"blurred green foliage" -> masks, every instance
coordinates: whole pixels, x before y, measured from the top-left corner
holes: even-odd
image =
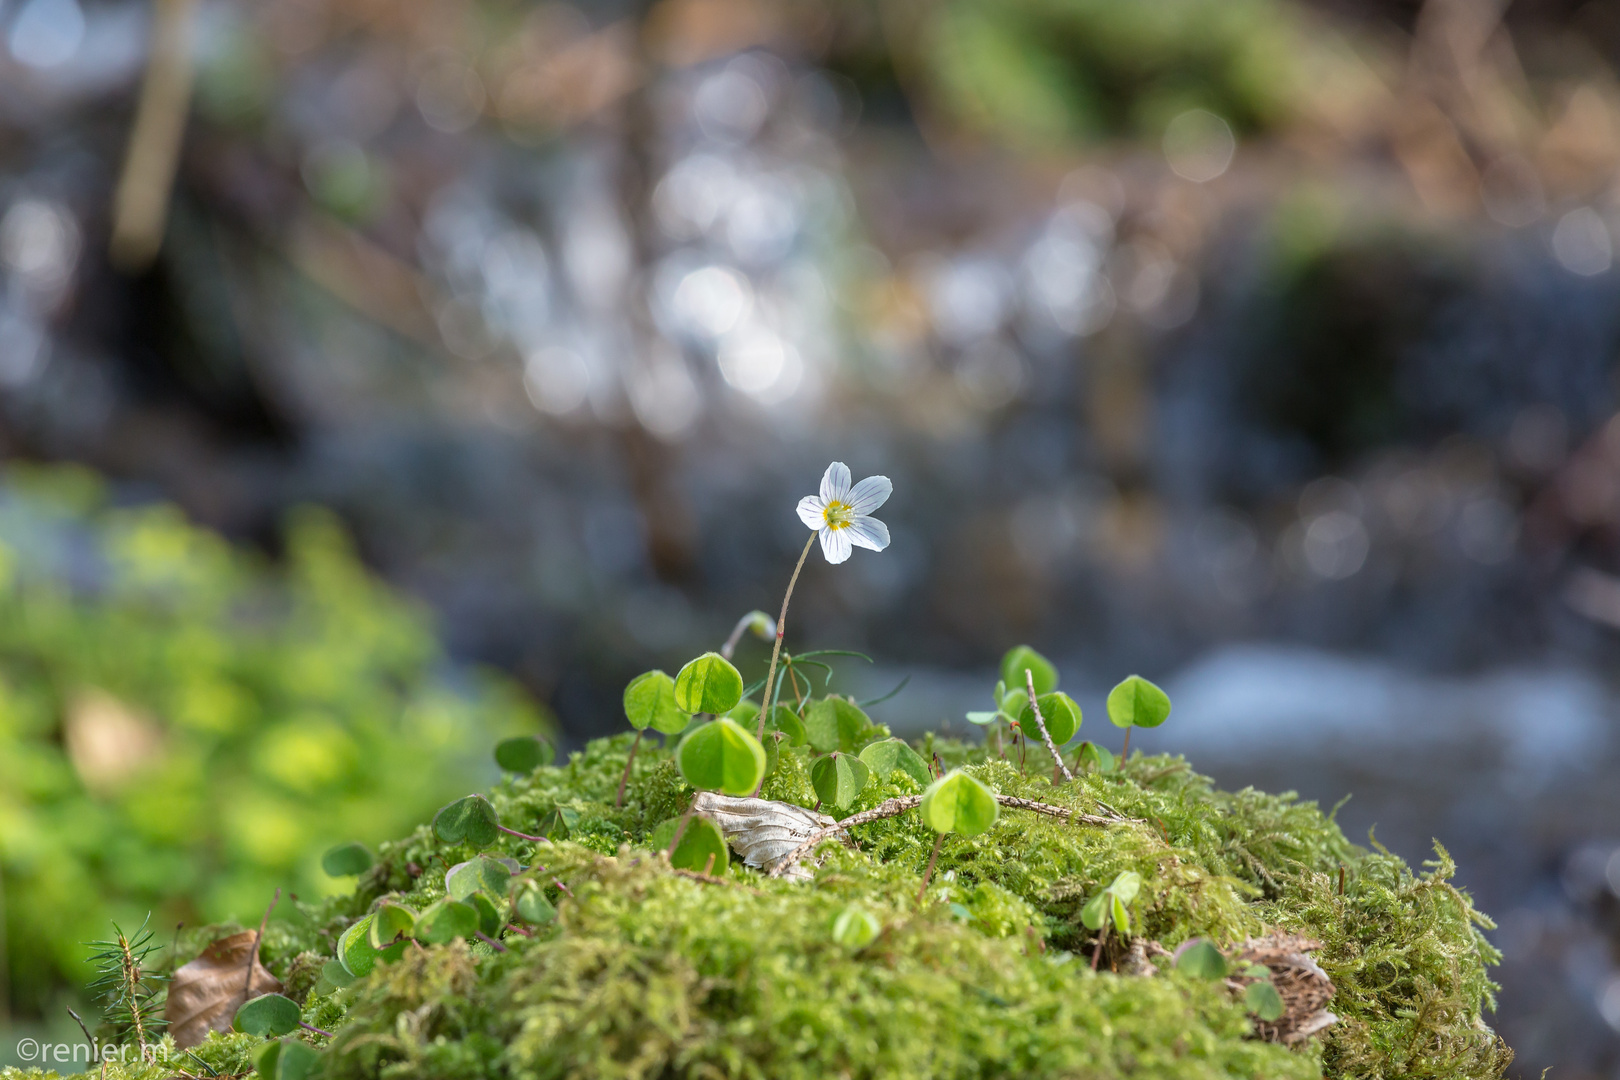
[[[312,898],[352,884],[327,877],[318,858],[334,841],[398,836],[448,798],[494,779],[488,748],[500,735],[540,731],[547,721],[517,688],[497,676],[454,669],[445,661],[426,613],[367,574],[336,519],[318,510],[299,510],[288,522],[284,564],[277,566],[189,523],[171,506],[116,507],[97,478],[81,470],[11,468],[0,483],[0,971],[8,976],[12,1012],[38,1014],[61,984],[87,981],[85,941],[101,936],[110,918],[137,924],[151,910],[154,926],[258,915],[278,885]]]
[[[1117,3],[1110,0],[952,0],[937,9],[923,35],[924,63],[947,108],[976,127],[1030,143],[1141,135],[1156,140],[1172,117],[1189,108],[1209,108],[1241,130],[1264,129],[1282,120],[1297,106],[1304,43],[1296,8],[1279,0],[1155,0],[1151,3]]]

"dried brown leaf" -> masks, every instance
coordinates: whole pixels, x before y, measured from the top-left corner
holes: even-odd
[[[199,956],[176,971],[170,982],[165,1016],[177,1047],[183,1049],[199,1045],[211,1031],[228,1031],[237,1011],[249,998],[283,990],[281,982],[258,961],[256,950],[259,933],[246,930],[211,943]],[[251,985],[248,976],[249,956],[253,956]]]

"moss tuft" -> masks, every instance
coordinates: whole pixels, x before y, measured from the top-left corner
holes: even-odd
[[[1443,850],[1420,876],[1387,851],[1351,845],[1328,814],[1290,794],[1219,791],[1178,757],[1136,755],[1116,774],[1087,773],[1053,788],[1050,758],[1032,749],[1023,768],[964,744],[930,738],[921,749],[967,769],[998,792],[1130,819],[1108,827],[1085,826],[1011,809],[980,837],[947,836],[925,905],[915,895],[935,837],[911,812],[853,828],[860,851],[824,844],[813,884],[770,879],[735,865],[720,885],[677,876],[644,844],[652,829],[683,810],[691,796],[662,749],[642,744],[622,808],[612,805],[631,737],[596,740],[564,763],[504,782],[490,796],[505,825],[526,832],[559,806],[575,812],[567,841],[539,845],[503,833],[491,854],[544,864],[558,920],[528,936],[508,933],[501,953],[482,943],[413,948],[346,991],[316,981],[305,1000],[305,1020],[337,1035],[324,1059],[326,1076],[430,1080],[574,1077],[1255,1077],[1500,1077],[1512,1055],[1482,1020],[1495,989],[1486,971],[1498,958],[1481,933],[1491,925],[1449,881],[1455,868]],[[1125,869],[1144,878],[1129,915],[1133,930],[1170,948],[1195,935],[1230,944],[1275,928],[1320,939],[1319,961],[1338,989],[1329,1006],[1341,1021],[1298,1051],[1256,1040],[1240,1002],[1220,987],[1160,967],[1156,976],[1116,974],[1125,954],[1116,944],[1090,971],[1095,936],[1078,917],[1084,901]],[[419,909],[444,894],[444,870],[474,852],[435,841],[427,826],[380,848],[380,861],[351,895],[296,909],[266,935],[266,962],[300,991],[343,927],[385,895]],[[812,806],[807,756],[786,751],[763,795]],[[883,928],[871,945],[855,950],[833,939],[832,922],[852,903],[865,908]],[[920,789],[899,771],[862,791],[850,813]],[[221,1054],[239,1035],[207,1044]],[[109,1069],[114,1080],[145,1078]]]

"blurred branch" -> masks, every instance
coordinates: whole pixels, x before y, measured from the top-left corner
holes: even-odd
[[[110,256],[115,265],[131,273],[142,269],[153,260],[161,246],[171,188],[175,176],[191,91],[193,68],[190,54],[191,22],[196,0],[156,0],[149,58],[122,173],[115,195]]]

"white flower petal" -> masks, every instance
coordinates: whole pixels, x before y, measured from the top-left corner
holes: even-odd
[[[828,562],[834,564],[839,564],[847,560],[853,551],[847,529],[836,530],[828,528],[821,531],[820,536],[822,549]]]
[[[825,524],[824,512],[825,508],[825,501],[818,496],[813,495],[802,498],[797,507],[797,513],[809,529],[816,530],[821,529]]]
[[[851,486],[852,478],[849,468],[842,462],[833,462],[828,467],[820,484],[820,496],[824,503],[836,501],[846,501]]]
[[[891,495],[893,488],[891,481],[885,476],[871,476],[862,480],[851,489],[847,500],[856,516],[870,514],[883,505]]]
[[[890,544],[890,534],[885,524],[878,519],[866,516],[857,516],[843,531],[853,545],[876,551],[883,551]]]

